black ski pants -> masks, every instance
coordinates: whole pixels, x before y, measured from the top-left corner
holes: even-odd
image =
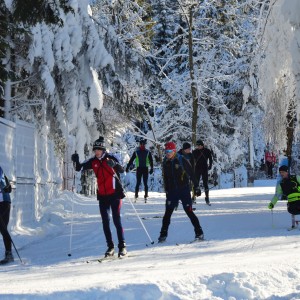
[[[0,203],[0,231],[3,237],[3,240],[6,252],[7,251],[11,251],[12,244],[11,242],[11,238],[7,228],[8,226],[10,215],[11,202],[3,201],[1,202]]]
[[[184,187],[176,189],[168,192],[167,195],[165,213],[163,218],[161,231],[161,235],[166,236],[167,236],[168,229],[170,224],[172,214],[173,214],[174,210],[178,205],[179,204],[179,200],[181,200],[183,208],[186,214],[189,218],[194,228],[195,233],[196,235],[203,234],[202,228],[201,228],[199,220],[195,214],[192,207],[192,201],[189,186]]]
[[[202,177],[203,185],[205,193],[205,197],[208,198],[209,198],[209,194],[208,179],[208,169],[206,168],[196,168],[195,173],[196,180],[199,186],[201,177]]]
[[[141,183],[142,177],[143,179],[145,194],[145,195],[143,196],[148,197],[148,167],[138,167],[136,170],[136,182],[135,193],[135,197],[137,198],[139,190],[139,187]]]
[[[107,246],[110,247],[114,247],[111,230],[110,227],[110,209],[111,209],[113,221],[116,228],[118,239],[118,245],[119,249],[125,246],[124,232],[122,226],[120,212],[122,204],[122,200],[120,199],[107,199],[103,200],[103,199],[99,201],[100,212],[102,219],[103,230],[106,238]]]

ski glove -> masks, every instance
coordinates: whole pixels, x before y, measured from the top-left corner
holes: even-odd
[[[79,156],[76,151],[74,152],[76,153],[72,154],[71,159],[73,162],[77,164],[78,162],[79,164]]]
[[[196,197],[197,197],[201,196],[201,192],[200,188],[196,188],[195,191],[195,193]]]
[[[274,205],[271,201],[268,206],[269,209],[273,209],[274,207]]]
[[[151,168],[149,172],[150,175],[153,174],[153,168]]]
[[[110,159],[111,160],[107,160],[107,165],[112,168],[114,168],[116,166],[116,162],[114,160]]]
[[[211,170],[212,169],[212,165],[209,165],[208,168],[208,170]]]

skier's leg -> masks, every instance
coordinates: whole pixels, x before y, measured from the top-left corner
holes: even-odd
[[[3,240],[6,252],[7,251],[11,251],[12,242],[11,244],[11,238],[8,231],[7,227],[9,222],[10,210],[11,205],[9,202],[3,201],[4,202],[0,202],[0,231],[3,237]]]
[[[148,168],[144,168],[146,169],[143,172],[143,180],[145,192],[144,198],[147,198],[148,196],[148,173],[149,175],[148,170]]]
[[[107,244],[108,247],[114,247],[114,242],[113,244],[112,236],[110,228],[110,219],[109,214],[110,208],[110,204],[108,200],[100,200],[99,203],[100,212],[102,220],[103,229]]]
[[[208,180],[208,170],[203,170],[202,175],[203,184],[205,193],[205,199],[206,203],[209,203],[209,195]]]
[[[168,194],[167,192],[166,198],[165,213],[163,217],[159,240],[164,240],[167,236],[172,214],[174,210],[178,205],[179,198],[178,197],[178,193],[170,192]]]
[[[113,199],[115,200],[111,200],[111,204],[112,214],[113,221],[116,228],[118,239],[119,244],[118,245],[119,249],[125,247],[125,243],[124,232],[121,221],[121,217],[120,212],[122,204],[122,200],[120,199]]]
[[[139,187],[141,183],[142,175],[141,169],[139,168],[137,168],[136,171],[136,181],[135,194],[135,198],[138,198]]]
[[[203,231],[200,225],[199,219],[198,219],[193,210],[192,205],[192,201],[191,197],[188,186],[187,188],[182,189],[180,193],[180,197],[182,202],[182,206],[183,206],[185,212],[189,218],[194,228],[196,238],[197,237],[201,237],[199,236],[203,235]]]

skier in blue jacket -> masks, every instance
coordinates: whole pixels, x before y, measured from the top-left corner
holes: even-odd
[[[10,216],[11,200],[10,195],[11,187],[0,165],[0,232],[3,237],[3,239],[5,250],[5,255],[4,259],[0,261],[0,264],[4,264],[15,260],[12,254],[12,244],[10,235],[8,231],[8,225]]]

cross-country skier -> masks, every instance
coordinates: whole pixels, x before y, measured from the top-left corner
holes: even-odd
[[[146,149],[145,144],[146,146],[146,141],[147,140],[144,139],[140,140],[140,146],[132,155],[129,162],[128,163],[126,168],[126,172],[128,173],[131,165],[133,164],[133,161],[135,161],[136,171],[136,178],[135,195],[135,199],[139,198],[138,197],[139,187],[141,183],[142,177],[143,179],[144,187],[145,191],[144,198],[146,203],[148,196],[148,174],[152,174],[153,172],[153,159],[150,150]],[[150,170],[148,171],[149,166]]]
[[[127,255],[126,247],[120,213],[122,203],[121,199],[125,197],[122,185],[119,178],[119,174],[124,172],[123,168],[115,157],[106,152],[104,138],[100,136],[99,139],[94,142],[93,149],[95,156],[82,163],[79,162],[79,157],[77,153],[72,155],[72,160],[76,165],[76,171],[91,169],[93,170],[97,178],[98,189],[97,190],[97,200],[99,201],[100,213],[102,218],[103,230],[105,235],[108,248],[104,256],[114,256],[114,244],[110,227],[110,219],[109,214],[111,209],[114,224],[116,228],[118,239],[118,246],[119,250],[118,255],[120,257]]]
[[[4,259],[0,261],[1,265],[2,264],[8,263],[15,260],[12,254],[12,244],[10,235],[8,231],[8,225],[10,217],[10,210],[11,206],[10,191],[9,191],[11,188],[9,183],[5,177],[5,175],[1,167],[0,165],[0,231],[3,237],[4,246],[5,248],[5,255]]]
[[[282,165],[279,169],[280,177],[281,175],[281,180],[277,183],[276,190],[275,194],[272,199],[268,206],[269,209],[273,209],[279,199],[287,199],[287,211],[291,214],[292,218],[292,225],[291,229],[294,229],[296,227],[295,220],[295,215],[300,215],[300,176],[292,175],[289,174],[288,168],[286,165]]]
[[[204,144],[202,140],[198,140],[196,143],[197,148],[193,151],[193,155],[195,160],[195,173],[197,184],[198,187],[201,176],[202,177],[204,189],[205,189],[205,200],[206,204],[210,205],[209,197],[208,176],[208,170],[211,170],[212,166],[212,154],[210,150],[206,148],[205,148]]]
[[[196,196],[200,196],[201,194],[200,188],[197,186],[193,170],[189,162],[182,156],[176,153],[176,145],[172,142],[165,143],[165,157],[163,163],[163,176],[166,195],[166,200],[165,213],[162,221],[162,225],[159,238],[158,239],[159,242],[164,242],[168,234],[168,230],[172,214],[175,209],[178,205],[180,199],[184,210],[188,217],[189,217],[194,228],[195,235],[195,239],[201,240],[205,237],[199,221],[193,210],[189,184],[189,179],[191,179],[196,186],[195,191]]]
[[[187,142],[184,142],[181,149],[177,152],[184,157],[184,158],[188,160],[192,167],[193,171],[195,170],[195,162],[194,157],[192,153],[191,144]],[[196,197],[194,191],[194,187],[192,182],[190,182],[190,187],[193,193],[192,199],[194,204],[195,202],[196,204]]]

